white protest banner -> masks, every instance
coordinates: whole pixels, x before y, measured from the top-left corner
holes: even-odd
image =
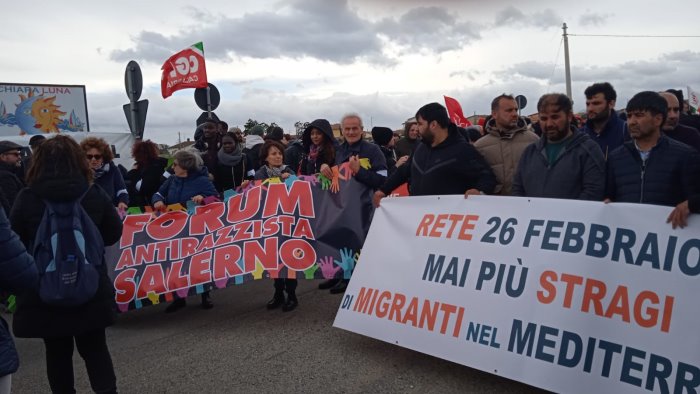
[[[700,285],[700,215],[691,215],[687,228],[673,230],[665,221],[672,208],[646,205],[505,197],[428,196],[384,199],[375,215],[359,261],[337,315],[334,326],[553,391],[578,393],[697,392],[700,382]]]

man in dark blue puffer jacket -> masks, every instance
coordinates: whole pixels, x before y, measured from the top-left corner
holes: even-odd
[[[4,210],[0,209],[0,291],[15,293],[34,288],[38,285],[38,272],[33,259],[26,251],[24,246],[16,234],[12,232]],[[17,370],[19,365],[19,359],[10,333],[6,322],[0,317],[0,393],[9,393],[11,386],[11,374]]]
[[[645,91],[635,95],[627,104],[628,126],[632,140],[612,152],[608,158],[606,196],[610,200],[616,202],[628,202],[675,206],[700,192],[700,154],[692,148],[662,134],[661,128],[667,118],[667,104],[665,99],[655,92]]]

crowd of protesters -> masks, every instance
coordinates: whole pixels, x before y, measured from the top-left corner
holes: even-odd
[[[137,141],[132,148],[133,167],[128,171],[115,165],[109,144],[98,138],[87,138],[79,144],[63,134],[47,139],[37,135],[30,140],[33,154],[27,159],[21,159],[22,145],[0,140],[0,290],[17,293],[17,308],[12,325],[16,336],[44,339],[48,379],[52,392],[73,392],[73,346],[84,360],[94,392],[116,392],[116,380],[105,336],[105,328],[115,322],[113,289],[105,271],[101,272],[99,290],[91,301],[78,307],[60,308],[43,303],[37,294],[38,272],[29,253],[47,201],[69,201],[78,199],[99,230],[106,246],[119,241],[122,226],[119,214],[130,206],[150,205],[160,211],[170,204],[198,205],[223,199],[225,191],[246,186],[247,182],[268,178],[318,174],[337,181],[339,165],[346,163],[355,180],[374,190],[374,206],[400,186],[407,183],[409,195],[499,195],[652,204],[672,207],[667,221],[674,227],[686,225],[689,214],[700,212],[700,133],[697,129],[700,117],[685,113],[679,91],[640,92],[630,99],[622,111],[615,110],[617,95],[611,83],[596,83],[586,88],[586,122],[577,122],[569,97],[559,93],[545,94],[538,101],[535,119],[521,117],[515,97],[503,94],[492,99],[490,115],[481,126],[462,129],[451,122],[445,107],[435,102],[421,107],[398,134],[388,127],[374,127],[368,140],[360,114],[348,113],[340,119],[340,138],[336,138],[329,120],[312,120],[295,141],[277,127],[252,126],[245,134],[217,119],[203,119],[196,129],[194,147],[175,152],[170,167],[152,141]],[[0,323],[0,394],[9,392],[11,374],[17,369],[17,356],[8,330]],[[274,279],[274,293],[266,308],[288,312],[298,308],[297,279]],[[318,284],[334,294],[345,292],[349,279],[335,278]],[[183,297],[168,305],[165,312],[173,312],[187,305]],[[201,294],[201,308],[214,307],[208,291]]]

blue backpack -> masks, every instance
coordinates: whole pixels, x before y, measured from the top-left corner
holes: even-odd
[[[46,208],[37,232],[32,250],[40,275],[39,295],[42,301],[48,304],[62,306],[75,306],[85,304],[95,295],[100,281],[98,267],[103,264],[104,243],[98,228],[82,207],[81,202],[84,195],[73,202],[55,202],[44,200]]]

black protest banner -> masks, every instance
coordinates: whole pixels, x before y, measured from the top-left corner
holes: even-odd
[[[227,191],[224,202],[216,202],[201,206],[170,206],[166,213],[153,212],[150,208],[132,209],[124,219],[124,228],[120,242],[107,249],[108,270],[114,285],[118,307],[122,312],[203,292],[265,278],[317,279],[339,277],[350,278],[367,231],[372,210],[370,189],[353,179],[347,166],[342,166],[336,183],[321,176],[291,177],[282,182],[277,178],[253,182],[239,192]]]

